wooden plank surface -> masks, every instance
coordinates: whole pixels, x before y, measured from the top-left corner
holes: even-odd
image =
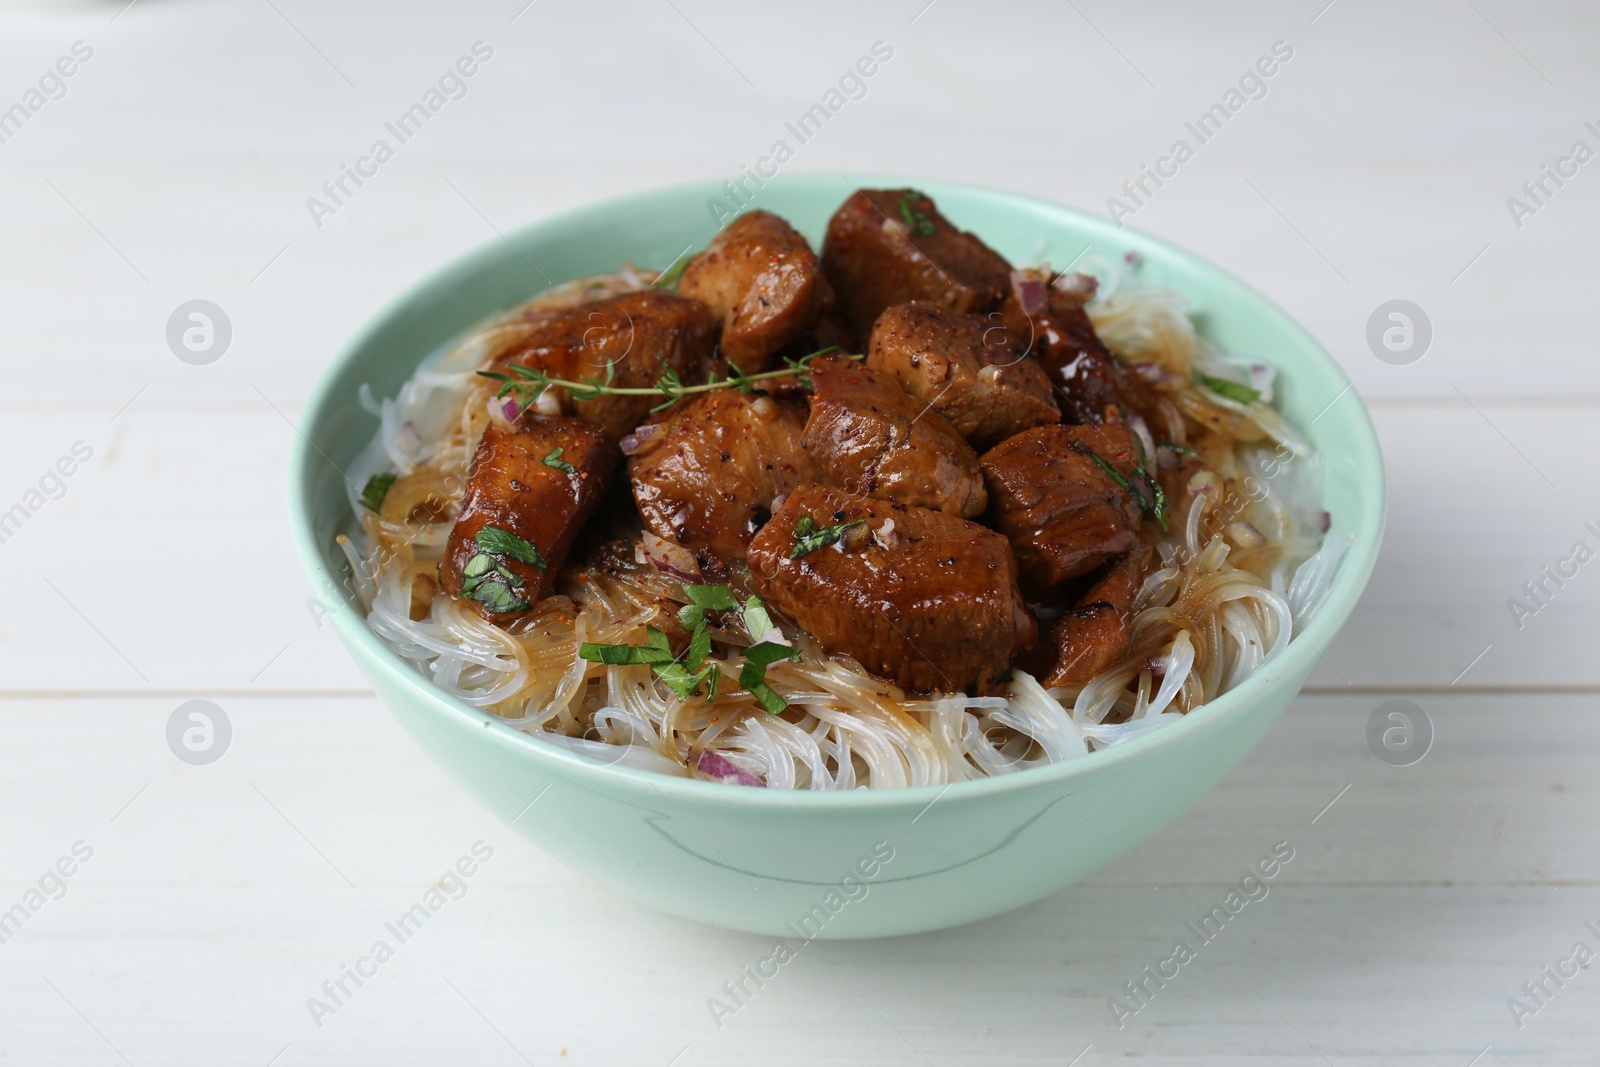
[[[81,840],[94,854],[0,952],[0,1061],[33,1064],[570,1063],[1232,1063],[1593,1064],[1595,973],[1587,968],[1517,1029],[1505,1001],[1600,922],[1600,856],[1594,844],[1599,573],[1587,563],[1519,621],[1507,603],[1600,528],[1591,457],[1600,445],[1600,371],[1588,318],[1600,271],[1587,239],[1600,220],[1597,162],[1542,190],[1534,213],[1515,219],[1507,203],[1582,140],[1600,151],[1600,18],[1583,3],[1164,3],[807,5],[784,13],[707,0],[595,5],[505,2],[202,5],[20,0],[0,8],[0,112],[81,41],[93,53],[0,149],[0,512],[40,489],[40,505],[0,546],[0,907],[9,906]],[[674,181],[735,178],[878,40],[895,53],[789,165],[970,180],[1101,211],[1279,40],[1295,54],[1129,221],[1208,257],[1266,292],[1325,342],[1371,408],[1390,470],[1390,527],[1373,584],[1293,711],[1216,791],[1121,863],[1031,908],[956,931],[883,943],[813,946],[720,1030],[705,1005],[765,944],[653,914],[564,870],[466,800],[394,726],[315,613],[287,541],[283,466],[310,383],[343,341],[396,292],[447,260],[526,222],[594,200]],[[496,850],[467,894],[320,1029],[304,1002],[478,839]],[[1106,1003],[1277,840],[1297,849],[1280,883],[1119,1030]],[[415,139],[319,228],[305,204],[480,39],[494,54]],[[171,709],[192,696],[220,701],[237,731],[228,756],[208,768],[178,763],[162,737]],[[1363,739],[1373,709],[1400,694],[1423,706],[1437,730],[1434,750],[1408,769],[1381,765]],[[180,363],[164,338],[173,308],[196,297],[219,303],[234,329],[229,352],[208,367]],[[1382,362],[1365,339],[1373,310],[1398,297],[1420,304],[1434,329],[1428,353],[1408,366]]]

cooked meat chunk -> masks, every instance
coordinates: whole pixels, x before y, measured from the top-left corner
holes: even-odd
[[[812,327],[821,313],[833,304],[833,291],[807,241],[781,218],[767,211],[754,211],[736,219],[687,265],[677,291],[680,295],[706,303],[721,324],[720,352],[732,364],[749,374],[762,371],[773,353]]]
[[[1009,331],[997,323],[989,330],[980,318],[951,311],[933,302],[918,301],[888,308],[876,320],[868,347],[868,366],[895,379],[911,395],[928,402],[977,448],[987,448],[1025,429],[1061,421],[1047,376],[1025,348],[1009,344]]]
[[[1029,659],[1038,661],[1043,686],[1083,685],[1127,656],[1132,642],[1132,604],[1146,577],[1154,557],[1153,548],[1138,541],[1132,549],[1111,561],[1090,587],[1051,630],[1046,641],[1033,651]]]
[[[821,262],[848,320],[862,337],[887,307],[916,300],[931,300],[957,312],[987,311],[998,305],[1007,290],[1010,265],[976,236],[955,228],[938,210],[931,199],[914,190],[861,190],[849,197],[829,221]]]
[[[983,512],[987,499],[975,451],[947,420],[925,402],[909,395],[891,378],[851,360],[832,356],[818,358],[809,365],[815,391],[803,443],[840,486],[875,498],[930,508],[969,518]]]
[[[825,481],[825,476],[813,456],[802,447],[805,413],[798,405],[756,392],[746,396],[730,389],[707,392],[657,423],[640,428],[634,437],[641,442],[629,461],[634,500],[648,530],[695,552],[707,551],[726,561],[744,558],[746,544],[770,516],[774,500],[802,484]]]
[[[592,515],[621,456],[616,446],[603,431],[579,419],[527,416],[514,428],[490,424],[474,456],[460,515],[451,531],[440,569],[444,589],[475,600],[482,615],[506,619],[545,597],[585,521]],[[528,544],[533,552],[491,531],[490,527]]]
[[[1135,408],[1135,387],[1099,337],[1078,298],[1051,289],[1046,306],[1035,315],[1027,315],[1014,293],[1007,296],[999,311],[1012,341],[1032,351],[1054,390],[1055,399],[1065,422],[1076,424],[1112,422]]]
[[[587,303],[562,312],[541,314],[535,334],[524,346],[496,360],[494,370],[506,373],[508,364],[525,365],[571,382],[589,378],[605,379],[608,365],[613,365],[615,387],[653,387],[669,368],[688,383],[703,381],[710,361],[715,329],[713,315],[703,303],[667,292],[650,290]],[[591,400],[564,399],[565,410],[586,421],[602,427],[615,441],[634,429],[647,415],[659,397],[604,395]]]
[[[832,652],[852,656],[870,672],[915,692],[954,691],[992,692],[1003,685],[1014,655],[1035,643],[1037,627],[1018,589],[1014,559],[1004,538],[973,522],[923,508],[862,499],[832,488],[812,485],[795,490],[749,545],[749,561],[759,593]],[[797,555],[797,534],[856,522],[835,543]]]
[[[1065,581],[1089,572],[1133,546],[1143,507],[1100,463],[1102,459],[1133,486],[1140,446],[1132,433],[1121,425],[1081,426],[1052,425],[1035,428],[1010,438],[984,455],[981,462],[991,501],[986,522],[1009,539],[1018,559],[1023,586],[1031,595],[1042,599],[1058,591]]]

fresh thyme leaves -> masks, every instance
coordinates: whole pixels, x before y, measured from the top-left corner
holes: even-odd
[[[1126,477],[1108,461],[1084,442],[1075,440],[1072,444],[1073,449],[1092,458],[1105,472],[1139,504],[1145,518],[1156,520],[1164,531],[1168,528],[1167,517],[1168,503],[1164,491],[1158,482],[1142,464],[1134,464],[1134,477],[1149,486],[1151,492],[1149,499],[1136,488],[1135,484]]]
[[[865,519],[828,526],[818,526],[810,515],[802,515],[796,522],[794,528],[795,541],[790,553],[790,559],[800,558],[816,550],[837,542],[846,530],[865,523]]]
[[[546,371],[508,362],[506,371],[480,370],[477,375],[501,382],[497,397],[514,395],[523,408],[531,407],[547,389],[552,387],[566,390],[575,401],[590,401],[602,396],[660,396],[664,401],[651,410],[658,411],[671,406],[684,396],[726,388],[736,388],[742,393],[749,393],[757,381],[795,376],[802,387],[809,389],[812,384],[806,372],[813,358],[838,352],[837,346],[829,346],[799,358],[785,358],[786,368],[749,375],[731,367],[727,376],[713,379],[698,385],[685,385],[677,373],[669,369],[652,387],[621,387],[613,385],[616,374],[615,362],[608,363],[605,378],[584,378],[577,382],[551,377]],[[844,358],[863,359],[860,354]]]
[[[546,562],[535,545],[510,531],[497,527],[487,525],[480,528],[473,539],[482,548],[491,553],[506,556],[542,570],[546,568]]]
[[[920,236],[933,236],[938,232],[929,215],[913,206],[913,202],[927,199],[920,191],[913,189],[903,189],[898,201],[898,209],[903,221],[912,232]]]
[[[378,512],[386,495],[398,477],[397,473],[386,472],[373,474],[366,483],[360,497],[361,504],[369,510],[374,512]]]
[[[679,610],[679,619],[691,634],[683,655],[673,656],[664,632],[648,626],[646,645],[582,643],[578,654],[585,660],[615,665],[648,664],[656,677],[683,701],[703,691],[708,699],[715,699],[723,675],[720,663],[711,660],[712,638],[706,622],[706,612],[739,610],[754,644],[743,652],[745,661],[740,670],[739,682],[768,713],[777,714],[788,705],[765,680],[765,669],[774,662],[797,657],[797,651],[783,641],[760,599],[753,595],[742,603],[729,586],[685,584],[685,595],[691,601]],[[779,640],[762,640],[776,632]]]
[[[1186,446],[1167,441],[1156,441],[1157,447],[1164,447],[1181,454],[1192,456],[1197,456],[1198,452],[1194,449]]]
[[[558,446],[542,459],[543,465],[560,470],[569,474],[575,473],[577,468],[561,459],[564,449]]]
[[[1243,404],[1249,404],[1258,400],[1261,395],[1260,391],[1228,379],[1201,373],[1198,376],[1202,384],[1216,394]]]
[[[686,251],[657,276],[656,280],[652,284],[652,288],[661,289],[666,289],[674,287],[681,277],[692,258]]]

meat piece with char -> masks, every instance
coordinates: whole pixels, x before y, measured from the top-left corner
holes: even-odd
[[[503,620],[527,609],[547,595],[581,528],[599,504],[621,453],[603,430],[577,418],[526,416],[512,428],[491,422],[475,452],[459,517],[450,533],[439,573],[445,590],[473,599],[484,616]]]
[[[511,374],[507,364],[527,366],[564,380],[606,379],[608,366],[614,367],[612,385],[619,387],[653,387],[669,369],[689,384],[703,380],[710,365],[716,323],[706,304],[665,291],[648,290],[588,303],[553,313],[537,313],[536,331],[522,346],[496,360],[492,370]],[[584,401],[565,396],[562,410],[604,429],[615,442],[631,431],[647,416],[659,397],[604,395]]]
[[[1128,656],[1132,640],[1133,603],[1154,562],[1154,549],[1141,541],[1128,551],[1113,559],[1029,656],[1029,666],[1038,666],[1040,682],[1047,687],[1081,686]]]
[[[1005,441],[980,459],[991,500],[986,522],[1008,538],[1016,554],[1023,585],[1032,597],[1045,599],[1058,592],[1067,581],[1091,571],[1133,546],[1144,507],[1122,483],[1136,486],[1141,446],[1130,430],[1118,425],[1088,426],[1049,425],[1028,430]],[[1102,465],[1102,461],[1116,471],[1121,481]]]
[[[1048,288],[1046,303],[1029,315],[1014,291],[1008,295],[998,310],[1012,341],[1032,352],[1049,381],[1064,422],[1078,424],[1117,421],[1138,407],[1137,387],[1128,377],[1098,335],[1079,297]]]
[[[838,296],[841,309],[858,334],[865,337],[879,315],[888,307],[916,300],[931,300],[957,312],[987,311],[997,306],[1005,294],[1011,272],[1008,262],[976,236],[957,228],[939,212],[932,199],[914,189],[860,190],[847,199],[830,220],[823,247],[822,265]]]
[[[1013,657],[1036,642],[1037,628],[1017,585],[1015,560],[1004,538],[978,524],[938,511],[859,498],[829,487],[811,485],[794,490],[749,545],[749,560],[756,587],[765,599],[833,652],[853,657],[868,671],[913,692],[952,691],[992,693],[1004,685]],[[797,554],[797,524],[815,529],[857,522],[833,544]]]
[[[825,481],[825,474],[801,442],[807,416],[800,405],[760,393],[744,394],[726,388],[705,393],[656,423],[640,427],[629,444],[636,449],[628,461],[633,496],[647,529],[694,552],[709,552],[726,561],[744,559],[746,544],[770,516],[774,500],[802,484]]]
[[[931,508],[967,518],[983,512],[987,499],[976,453],[954,427],[925,401],[912,397],[892,378],[844,357],[820,357],[809,364],[814,391],[803,443],[838,485],[879,499]]]
[[[767,211],[756,211],[740,216],[689,262],[679,283],[678,294],[704,302],[721,324],[720,351],[727,361],[748,374],[762,371],[774,353],[812,328],[820,314],[833,305],[834,293],[807,241],[783,219]]]
[[[997,322],[991,327],[978,317],[953,312],[934,302],[918,301],[886,308],[873,326],[866,365],[895,379],[908,393],[931,405],[977,448],[986,448],[1034,426],[1061,421],[1048,377],[1024,347],[1010,344],[1010,331]]]

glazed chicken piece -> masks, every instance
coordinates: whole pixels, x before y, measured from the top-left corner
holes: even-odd
[[[910,396],[891,378],[850,359],[829,356],[816,359],[809,365],[814,391],[803,443],[839,486],[879,499],[931,508],[964,517],[974,517],[985,509],[987,498],[976,453],[950,423],[926,402]]]
[[[916,300],[931,300],[957,312],[985,312],[997,306],[1006,293],[1011,266],[976,236],[956,228],[938,210],[931,199],[914,190],[861,190],[849,197],[830,220],[823,247],[822,266],[834,288],[846,318],[862,337],[887,307]]]
[[[1037,628],[1017,585],[1015,563],[1005,539],[973,522],[923,508],[862,499],[828,487],[812,485],[796,489],[750,543],[749,557],[753,578],[762,596],[832,652],[852,656],[867,670],[913,692],[993,692],[1004,684],[1013,657],[1036,641]],[[808,548],[822,532],[854,522],[831,544]]]
[[[1090,587],[1051,630],[1047,638],[1029,657],[1040,669],[1039,681],[1046,687],[1082,685],[1128,656],[1132,640],[1132,605],[1154,561],[1154,549],[1140,541],[1133,548],[1110,562]]]
[[[537,313],[535,334],[518,349],[496,360],[492,370],[508,374],[508,363],[527,366],[568,381],[606,377],[608,364],[614,366],[614,387],[651,387],[670,369],[688,384],[703,381],[709,368],[716,326],[711,311],[703,303],[663,291],[648,290],[588,303],[564,311]],[[603,428],[614,442],[631,431],[647,416],[659,397],[604,395],[588,401],[563,397],[563,411]]]
[[[991,498],[986,523],[1009,539],[1018,561],[1023,586],[1033,598],[1045,599],[1058,592],[1067,580],[1088,573],[1133,546],[1144,506],[1101,463],[1109,464],[1123,480],[1141,492],[1149,492],[1136,473],[1141,445],[1130,431],[1118,425],[1082,426],[1055,425],[1038,427],[1012,437],[982,456],[981,464]]]
[[[807,416],[801,406],[759,393],[745,395],[729,389],[707,392],[656,423],[640,427],[623,445],[633,451],[628,463],[634,498],[647,529],[696,553],[709,552],[725,561],[742,560],[749,540],[770,517],[774,500],[802,484],[825,481],[825,474],[801,444]]]
[[[1117,421],[1138,408],[1137,388],[1099,337],[1079,298],[1047,287],[1044,301],[1036,303],[1033,315],[1026,312],[1016,292],[1009,293],[998,311],[1013,341],[1033,353],[1054,390],[1054,396],[1065,422],[1077,424]]]
[[[721,324],[720,352],[732,364],[748,374],[763,371],[772,354],[810,329],[834,299],[833,291],[807,241],[783,219],[767,211],[754,211],[737,218],[686,266],[678,288],[679,294],[706,304]]]
[[[499,621],[525,611],[547,595],[581,528],[597,507],[621,455],[604,431],[577,418],[546,418],[527,415],[514,428],[490,423],[475,453],[460,514],[450,533],[439,576],[446,591],[474,600],[481,614]]]
[[[1010,344],[1010,332],[997,322],[990,326],[978,317],[953,312],[934,302],[919,301],[887,308],[873,324],[866,365],[895,379],[910,395],[930,404],[978,449],[988,448],[1025,429],[1061,421],[1048,378],[1025,348]]]

